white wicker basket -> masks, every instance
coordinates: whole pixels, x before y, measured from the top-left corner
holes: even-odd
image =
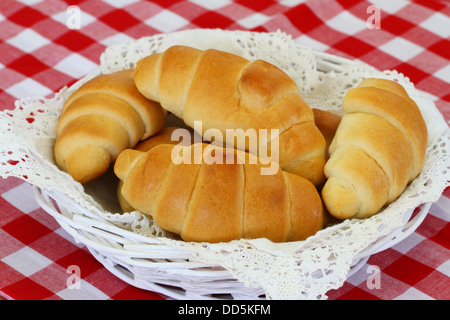
[[[58,222],[76,241],[84,244],[96,259],[104,265],[108,270],[119,278],[134,286],[159,293],[175,299],[265,299],[265,293],[263,288],[255,288],[246,286],[235,278],[222,266],[206,264],[198,260],[188,251],[177,250],[170,246],[166,246],[149,238],[117,227],[91,212],[87,213],[85,209],[77,206],[71,199],[64,195],[35,187],[35,195],[38,202],[43,209],[54,217]],[[402,228],[396,229],[369,247],[354,258],[348,276],[359,270],[366,263],[370,256],[391,247],[411,234],[422,222],[428,213],[431,203],[425,203],[420,209]],[[406,215],[411,216],[414,210],[410,210]]]
[[[120,226],[107,218],[99,206],[85,206],[57,188],[44,186],[52,183],[47,180],[43,187],[33,182],[37,201],[75,240],[85,245],[96,259],[115,275],[133,286],[156,292],[175,299],[235,299],[304,298],[312,299],[325,298],[328,290],[340,287],[346,278],[363,266],[371,255],[390,247],[407,237],[422,223],[433,201],[437,201],[449,179],[450,135],[447,131],[432,137],[429,151],[428,170],[433,178],[421,177],[404,199],[399,199],[392,210],[399,211],[400,222],[389,226],[388,212],[370,222],[347,221],[324,230],[299,245],[293,251],[291,246],[277,257],[278,247],[266,242],[245,242],[237,258],[239,264],[227,264],[221,259],[207,259],[200,251],[196,251],[186,244],[164,241],[158,236],[148,236]],[[358,70],[358,63],[332,55],[308,50],[314,60],[315,72],[319,77],[330,75],[345,78],[351,73],[361,73],[355,78],[361,78],[366,70]],[[273,257],[278,269],[266,277],[252,278],[253,270],[239,270],[240,266],[246,266],[247,246],[249,252],[263,252],[256,257]],[[238,32],[238,44],[243,47],[242,37],[250,37],[254,43],[267,41],[273,46],[286,46],[293,51],[305,49],[295,44],[290,43],[288,37],[278,34],[267,37],[253,33],[249,35]],[[36,151],[18,147],[16,152],[23,151],[29,159],[34,159],[37,164],[54,173],[56,169],[48,162],[52,155],[36,156]],[[13,175],[30,179],[31,172],[9,171],[3,168],[2,176]],[[12,142],[18,136],[30,134],[19,130],[12,135],[9,124],[3,132]],[[96,71],[74,84],[70,89],[75,88],[101,71]],[[121,51],[136,51],[136,43],[122,46]],[[341,92],[355,83],[353,76],[350,82],[341,83]],[[23,111],[27,103],[33,107],[37,100],[27,101],[18,102]],[[176,34],[173,41],[188,41],[184,34]],[[347,243],[354,244],[359,243],[355,250],[346,252]],[[127,57],[119,50],[113,50],[107,54]],[[217,251],[217,257],[226,247],[206,247]],[[151,52],[161,50],[162,46],[155,46],[152,41]],[[248,265],[254,264],[254,268],[259,269],[258,261],[249,261]],[[397,74],[385,73],[380,76],[401,77]],[[283,286],[292,286],[287,295],[283,290]],[[57,172],[56,179],[66,178],[63,173]],[[11,152],[0,153],[4,160]],[[37,102],[46,104],[46,99],[40,98]],[[102,72],[113,71],[102,66]],[[334,109],[339,111],[340,105],[334,105]],[[431,111],[433,117],[440,113]],[[224,35],[234,37],[235,33]],[[282,41],[277,44],[278,35]],[[205,39],[196,35],[195,39]],[[233,249],[225,253],[231,255]],[[297,282],[291,280],[292,274]],[[279,281],[282,288],[276,286]],[[157,36],[159,41],[164,36]],[[1,120],[9,119],[6,115]],[[149,51],[139,53],[145,55]],[[297,72],[299,67],[293,66]]]

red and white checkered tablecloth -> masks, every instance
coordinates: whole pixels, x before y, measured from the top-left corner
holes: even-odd
[[[395,69],[410,77],[418,89],[428,92],[448,123],[450,119],[450,5],[449,1],[361,0],[313,0],[253,1],[209,0],[165,0],[143,1],[133,0],[103,1],[20,0],[16,1],[0,1],[0,110],[13,108],[15,99],[31,96],[47,96],[72,83],[94,69],[99,63],[99,57],[108,45],[127,42],[144,36],[195,28],[220,28],[230,30],[275,31],[279,29],[291,35],[299,43],[321,51],[365,62],[379,69]],[[30,184],[16,178],[0,179],[0,295],[12,299],[165,299],[158,294],[133,287],[112,275],[80,245],[75,242],[36,202]],[[440,200],[432,206],[429,213],[418,229],[407,238],[393,247],[372,256],[362,268],[348,279],[341,288],[328,292],[329,299],[427,299],[450,300],[450,191],[446,190]],[[71,272],[67,270],[70,265],[79,265],[81,272],[80,290],[68,289],[68,281]],[[380,8],[380,29],[369,29],[366,23],[372,13],[366,10],[373,4]],[[80,28],[70,29],[71,17],[72,4],[80,9]],[[370,286],[371,266],[379,267],[380,286]]]

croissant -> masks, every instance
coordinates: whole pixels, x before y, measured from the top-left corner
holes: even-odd
[[[145,152],[132,149],[127,149],[120,154],[114,165],[114,172],[123,182],[122,194],[132,207],[149,216],[163,229],[179,235],[185,241],[208,242],[214,243],[244,238],[257,238],[264,237],[275,242],[302,240],[315,233],[323,227],[324,220],[322,202],[314,185],[309,181],[299,176],[278,170],[276,175],[261,175],[260,170],[263,165],[259,161],[251,162],[252,155],[238,150],[219,147],[202,143],[189,146],[178,146],[171,144],[160,144]],[[172,159],[174,153],[190,160],[176,164]],[[198,147],[203,155],[200,164],[193,161]],[[206,153],[208,145],[211,149]],[[232,161],[225,161],[231,157]]]
[[[54,148],[55,161],[60,169],[69,173],[77,181],[84,184],[96,178],[108,170],[110,165],[122,150],[133,147],[141,140],[149,137],[163,127],[167,111],[158,104],[145,98],[136,88],[132,75],[133,70],[125,70],[110,74],[100,75],[88,81],[72,94],[64,104],[60,118],[57,125],[57,138]]]
[[[194,135],[190,132],[183,128],[175,127],[164,127],[154,135],[147,139],[138,143],[134,148],[134,149],[139,151],[146,152],[152,148],[160,144],[172,144],[189,145],[195,142]],[[123,180],[119,180],[117,188],[117,197],[121,208],[123,212],[130,212],[135,210],[122,195]],[[180,135],[173,135],[176,130],[183,130]]]
[[[348,90],[343,101],[344,114],[329,148],[330,157],[325,166],[325,173],[327,180],[322,190],[322,198],[327,209],[332,215],[339,219],[352,218],[366,218],[375,214],[384,206],[392,202],[402,193],[405,188],[420,172],[423,166],[427,145],[427,128],[420,111],[415,103],[400,84],[390,80],[370,78],[362,81],[358,87]]]
[[[246,130],[255,130],[259,139],[255,154],[261,157],[266,157],[273,152],[278,152],[277,162],[283,170],[305,177],[316,185],[324,181],[323,169],[325,162],[325,140],[315,124],[312,110],[300,96],[298,86],[287,74],[275,66],[262,60],[250,61],[234,54],[212,49],[202,50],[184,46],[172,46],[164,52],[147,56],[138,62],[134,74],[135,83],[139,91],[148,98],[160,102],[163,107],[184,121],[186,125],[192,128],[205,138],[205,132],[209,129],[217,129],[222,134],[213,140],[223,146],[230,146],[226,138],[228,130],[234,130],[238,139],[245,138]],[[195,126],[195,122],[202,120],[201,133]],[[250,142],[246,140],[243,150],[250,151]],[[261,129],[267,133],[267,138],[260,134]],[[278,135],[272,132],[273,128],[278,130]],[[260,153],[263,147],[267,154]],[[273,141],[277,139],[278,145]]]

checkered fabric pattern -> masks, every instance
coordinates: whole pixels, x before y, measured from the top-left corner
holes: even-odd
[[[293,0],[271,1],[191,0],[187,1],[171,0],[140,1],[136,0],[73,1],[49,0],[21,0],[17,1],[0,1],[0,110],[13,108],[15,99],[31,96],[52,96],[54,92],[82,77],[98,66],[100,55],[108,45],[127,42],[144,36],[195,28],[220,28],[229,30],[274,31],[279,29],[291,35],[297,43],[340,56],[367,63],[379,69],[395,69],[410,77],[418,89],[428,92],[448,123],[450,119],[450,6],[448,1],[361,0]],[[85,247],[77,243],[47,214],[36,204],[30,185],[17,178],[0,179],[0,295],[10,299],[166,299],[161,295],[133,287],[112,275],[90,255]],[[328,293],[330,299],[450,299],[450,191],[446,190],[440,200],[434,204],[421,226],[409,237],[393,247],[372,256],[360,270],[346,281],[342,287]],[[373,12],[367,9],[373,5],[380,9],[380,29],[370,29],[366,23]],[[80,266],[80,289],[70,289],[71,265]],[[71,10],[80,8],[80,19],[72,21]]]

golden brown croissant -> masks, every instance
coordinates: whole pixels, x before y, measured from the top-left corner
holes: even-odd
[[[147,139],[138,143],[134,149],[139,151],[146,152],[152,148],[160,144],[172,144],[189,145],[194,143],[194,134],[183,128],[175,127],[164,127],[154,135]],[[117,195],[120,206],[123,212],[130,212],[135,210],[122,195],[123,180],[119,180],[117,190]],[[176,135],[172,137],[172,134],[177,130],[186,130],[182,132],[190,135],[188,140],[187,137],[183,136],[184,139],[179,139],[180,136]]]
[[[323,169],[325,162],[325,140],[315,124],[313,112],[301,97],[296,83],[285,73],[275,66],[262,60],[250,61],[236,55],[212,49],[204,51],[184,46],[172,46],[164,52],[148,56],[138,62],[134,75],[136,85],[142,94],[148,98],[160,102],[162,106],[184,121],[186,125],[196,130],[195,121],[202,121],[201,134],[205,139],[205,130],[216,129],[221,133],[221,137],[214,137],[219,144],[230,146],[226,138],[227,130],[235,130],[237,139],[242,139],[248,130],[255,130],[258,135],[261,129],[266,130],[267,137],[258,136],[260,140],[255,154],[267,158],[261,151],[263,147],[268,149],[268,156],[273,148],[275,152],[279,150],[279,164],[283,170],[305,177],[316,185],[324,181]],[[279,147],[273,144],[278,135],[271,135],[273,128],[279,131]],[[251,152],[248,140],[243,149]]]
[[[363,80],[358,87],[348,90],[343,102],[344,113],[329,149],[330,157],[325,167],[325,174],[328,179],[322,190],[322,197],[325,205],[329,212],[337,218],[366,218],[376,213],[384,206],[395,200],[403,191],[407,185],[419,174],[424,162],[427,145],[427,128],[419,109],[401,85],[393,81],[373,78]]]
[[[253,155],[240,151],[209,145],[212,149],[206,152],[207,144],[201,143],[183,147],[166,144],[157,145],[146,152],[130,149],[123,151],[119,156],[114,166],[115,173],[123,182],[122,194],[131,205],[139,211],[152,217],[161,228],[180,235],[185,241],[214,242],[229,241],[242,238],[255,238],[264,237],[276,242],[302,240],[322,229],[324,220],[322,202],[316,189],[311,182],[299,176],[278,170],[275,175],[261,175],[260,169],[262,165],[259,161],[252,163],[250,159]],[[173,152],[190,160],[176,165],[172,159]],[[199,148],[203,155],[203,162],[194,164],[195,148]],[[233,161],[225,162],[231,157]]]
[[[71,174],[74,179],[84,184],[96,178],[104,173],[122,150],[134,147],[140,139],[145,139],[155,133],[163,127],[167,111],[154,101],[150,101],[140,94],[135,85],[132,75],[133,70],[125,70],[110,74],[100,75],[87,82],[71,95],[64,105],[57,127],[57,140],[54,147],[55,160],[59,168]]]

